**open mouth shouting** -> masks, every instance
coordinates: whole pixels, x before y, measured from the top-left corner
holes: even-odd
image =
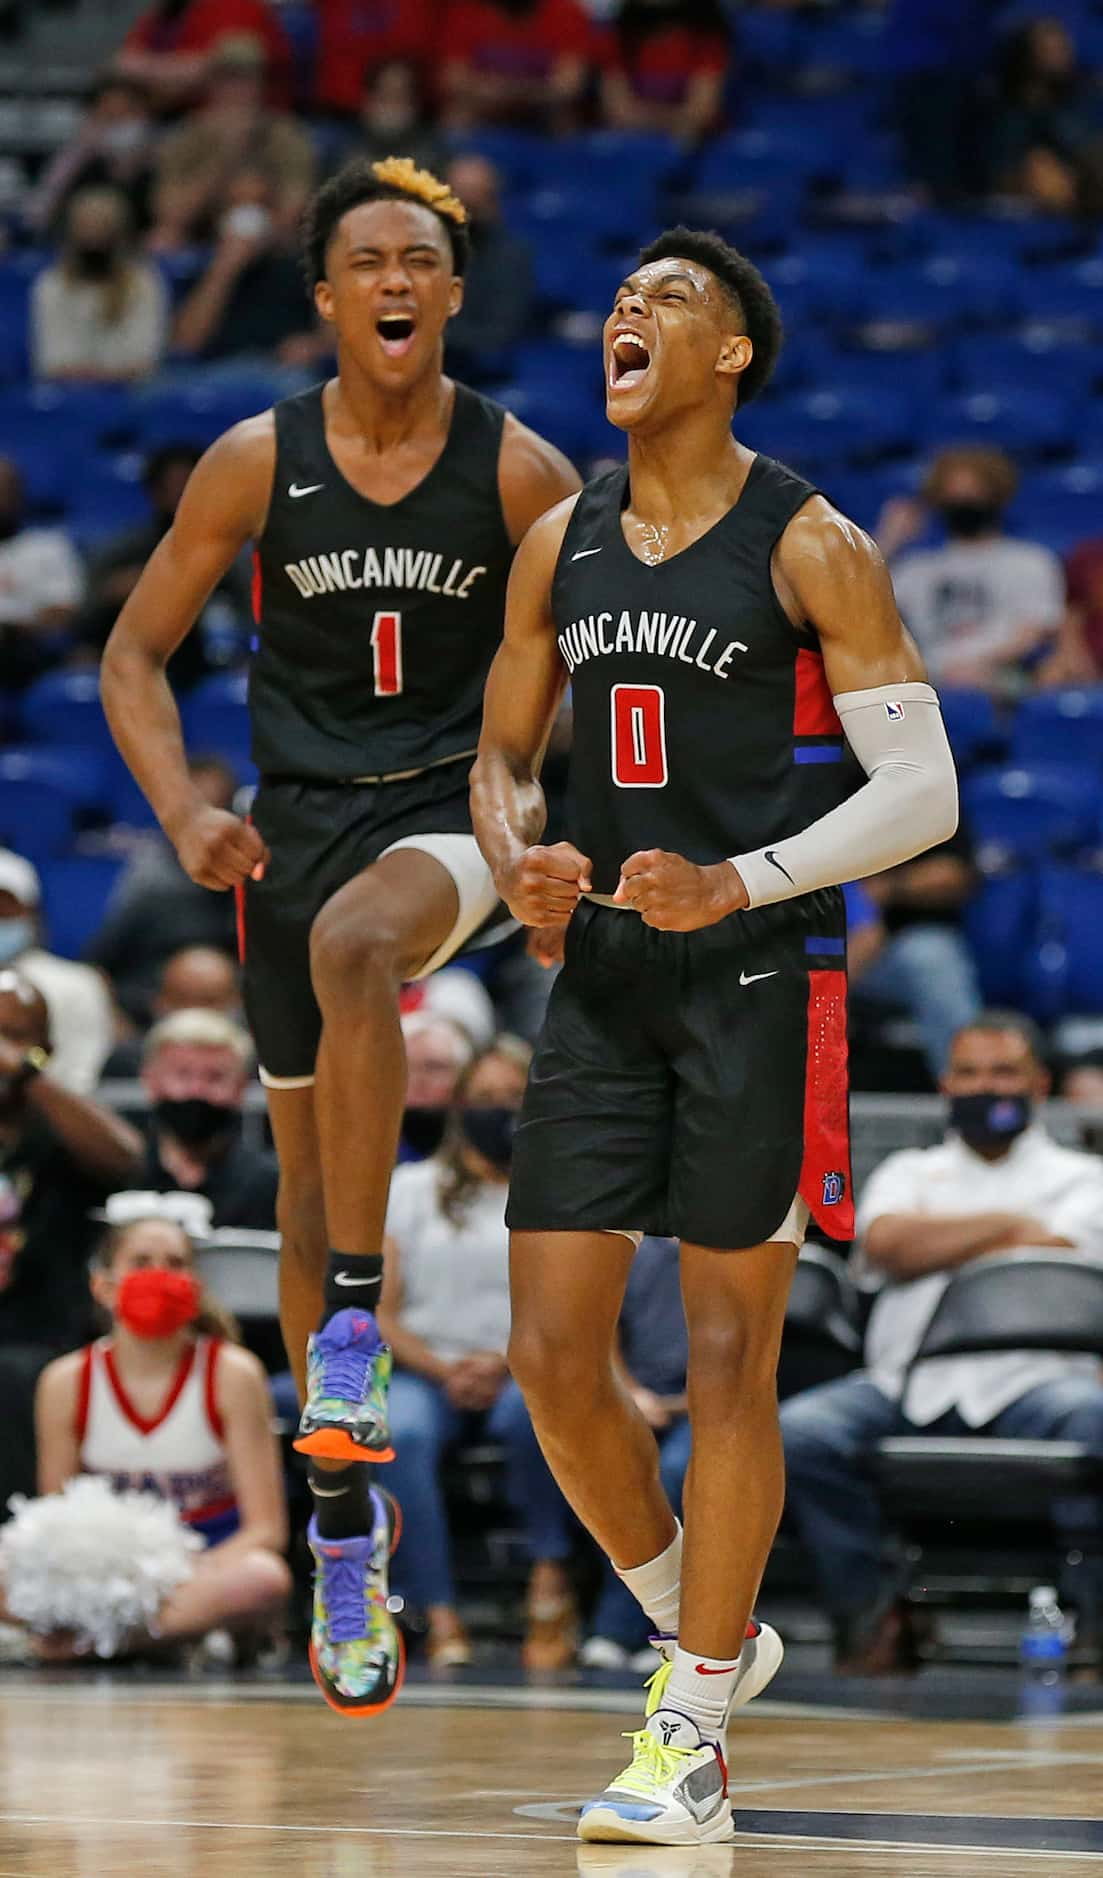
[[[651,364],[651,353],[645,342],[638,333],[627,327],[621,327],[613,334],[610,349],[608,385],[611,392],[628,390],[641,383]]]
[[[388,358],[401,359],[409,352],[416,334],[416,320],[409,311],[390,311],[380,315],[376,322],[376,328],[384,352]]]

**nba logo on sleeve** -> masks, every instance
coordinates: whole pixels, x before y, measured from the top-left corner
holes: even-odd
[[[886,701],[885,707],[887,716],[890,721],[902,721],[905,717],[905,710],[903,704],[898,701]]]
[[[824,1174],[822,1184],[822,1204],[826,1207],[839,1205],[843,1199],[846,1188],[846,1177],[842,1172],[832,1171]]]

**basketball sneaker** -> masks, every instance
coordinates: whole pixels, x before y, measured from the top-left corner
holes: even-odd
[[[780,1668],[784,1653],[782,1639],[773,1628],[752,1619],[748,1624],[745,1641],[739,1659],[739,1673],[728,1708],[728,1717],[763,1692]],[[677,1639],[672,1635],[661,1633],[651,1638],[652,1645],[664,1659],[647,1684],[648,1697],[644,1715],[649,1719],[661,1706],[673,1668],[673,1652]]]
[[[388,1427],[387,1395],[392,1366],[391,1348],[382,1340],[373,1314],[350,1307],[336,1313],[307,1343],[307,1397],[294,1447],[297,1451],[337,1461],[387,1461],[394,1458]]]
[[[726,1842],[734,1838],[734,1821],[727,1788],[727,1770],[720,1746],[703,1740],[695,1724],[674,1710],[658,1708],[642,1730],[627,1736],[633,1747],[632,1761],[600,1796],[582,1806],[577,1836],[585,1842],[629,1842],[667,1846],[691,1846]]]
[[[375,1521],[370,1535],[334,1540],[319,1536],[316,1517],[308,1527],[308,1541],[316,1566],[309,1660],[314,1678],[328,1704],[342,1715],[357,1716],[375,1714],[392,1704],[402,1685],[406,1665],[403,1639],[388,1605],[388,1562],[401,1534],[401,1516],[397,1503],[387,1491],[373,1485],[368,1491]]]

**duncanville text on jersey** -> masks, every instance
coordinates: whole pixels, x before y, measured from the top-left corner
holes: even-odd
[[[414,591],[467,600],[476,581],[488,571],[485,565],[465,566],[464,560],[426,549],[369,546],[316,554],[295,562],[284,563],[284,570],[303,599],[333,593],[375,588]],[[441,579],[442,568],[448,571]]]
[[[617,616],[607,610],[575,620],[558,637],[559,648],[570,672],[586,660],[603,655],[630,653],[666,656],[722,678],[728,677],[733,658],[748,651],[746,643],[728,640],[721,651],[717,645],[717,629],[702,627],[695,618],[658,611],[622,612]]]

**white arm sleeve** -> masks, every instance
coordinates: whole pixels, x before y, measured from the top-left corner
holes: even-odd
[[[956,773],[936,693],[928,684],[914,682],[840,694],[833,700],[847,738],[868,779],[852,797],[796,835],[753,853],[730,857],[745,886],[751,908],[784,901],[819,888],[864,878],[910,859],[950,837],[957,827],[958,809]]]

